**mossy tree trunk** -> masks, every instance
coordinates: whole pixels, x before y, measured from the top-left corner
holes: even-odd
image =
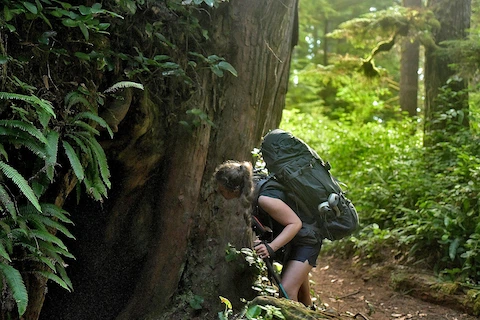
[[[411,116],[417,116],[418,94],[418,74],[420,51],[420,46],[418,40],[413,41],[407,38],[402,41],[401,48],[400,82],[399,100],[402,111],[406,111]],[[422,7],[422,0],[403,0],[403,6],[420,10]]]
[[[113,187],[108,199],[102,205],[85,200],[67,205],[76,218],[77,241],[70,244],[77,259],[69,269],[75,290],[71,295],[53,287],[47,297],[40,319],[160,319],[178,311],[173,306],[177,306],[192,317],[199,313],[212,320],[222,308],[217,296],[222,295],[238,305],[241,298],[251,297],[250,283],[244,282],[239,268],[225,261],[225,249],[229,243],[238,248],[249,246],[251,242],[247,211],[238,201],[225,202],[215,191],[210,179],[215,167],[226,159],[251,160],[251,149],[259,144],[262,135],[279,124],[288,82],[295,14],[296,0],[278,1],[233,0],[203,15],[201,23],[208,32],[209,40],[202,45],[203,56],[214,54],[224,58],[238,71],[238,78],[228,73],[220,78],[207,69],[196,74],[198,89],[194,92],[186,92],[175,86],[150,84],[142,94],[135,94],[114,139],[103,143],[110,158]],[[189,299],[193,295],[204,299],[201,312],[189,308]],[[204,121],[197,123],[198,117],[185,111],[196,109],[213,121],[214,127]],[[179,125],[180,120],[190,127]]]
[[[459,78],[448,81],[455,73],[453,69],[449,67],[454,62],[451,56],[439,55],[438,47],[430,46],[426,48],[425,67],[425,122],[426,144],[434,144],[437,140],[431,137],[430,133],[434,130],[440,129],[453,130],[457,130],[456,128],[450,129],[446,121],[439,121],[437,112],[445,112],[451,109],[468,113],[468,94],[464,91],[467,87],[467,80]],[[471,10],[471,0],[460,0],[456,1],[442,0],[428,0],[428,9],[432,10],[439,21],[441,25],[439,29],[434,31],[434,39],[437,46],[441,47],[443,41],[452,40],[461,40],[466,38],[468,30],[470,26]],[[443,100],[439,100],[439,95],[442,91],[442,88],[455,94],[444,96]],[[464,117],[459,116],[457,119],[461,121],[464,126],[468,127],[468,115]]]

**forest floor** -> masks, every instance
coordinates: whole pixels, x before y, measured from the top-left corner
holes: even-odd
[[[447,307],[445,305],[433,304],[413,297],[404,292],[395,291],[390,284],[391,272],[381,270],[390,270],[386,268],[376,267],[377,272],[372,272],[372,267],[364,266],[358,267],[350,260],[345,260],[329,256],[322,256],[318,258],[317,266],[312,272],[313,289],[318,298],[317,305],[323,304],[343,315],[354,315],[359,313],[364,316],[358,319],[379,320],[398,320],[417,319],[440,320],[444,319],[453,320],[467,320],[479,318],[467,314],[463,311]]]

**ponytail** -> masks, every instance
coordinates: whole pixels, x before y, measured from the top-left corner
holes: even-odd
[[[250,196],[252,192],[253,187],[253,183],[252,179],[253,175],[253,167],[251,163],[247,161],[240,162],[238,161],[228,160],[217,167],[214,174],[215,180],[226,188],[231,191],[240,191],[240,197],[242,200],[249,201]]]

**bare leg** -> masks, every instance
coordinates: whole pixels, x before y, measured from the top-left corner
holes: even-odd
[[[312,305],[312,302],[310,292],[310,283],[308,273],[306,278],[302,284],[299,290],[298,297],[298,301],[304,304],[304,305],[308,307]]]
[[[281,282],[290,299],[295,301],[299,301],[299,296],[304,300],[307,300],[304,296],[307,291],[310,302],[307,306],[311,304],[311,301],[309,291],[309,282],[308,275],[312,268],[308,261],[302,262],[292,260],[287,263],[284,270],[282,274],[282,280]],[[307,283],[306,290],[302,288],[302,292],[300,293],[301,286],[302,287],[305,287],[304,283]],[[305,304],[305,301],[300,301],[301,302]]]

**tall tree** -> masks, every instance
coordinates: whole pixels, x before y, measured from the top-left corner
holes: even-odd
[[[402,110],[407,112],[411,116],[415,116],[417,113],[418,97],[418,79],[419,57],[419,53],[420,49],[419,42],[416,38],[412,40],[408,37],[402,40],[401,49],[400,83],[400,90],[399,94],[400,100],[400,106]],[[402,5],[414,9],[420,9],[422,6],[422,0],[404,0]]]
[[[233,0],[209,11],[201,10],[196,18],[208,34],[208,41],[196,39],[190,43],[184,42],[172,49],[179,61],[184,59],[183,54],[193,50],[209,58],[221,57],[235,67],[238,77],[227,73],[219,79],[207,68],[197,72],[194,79],[197,86],[194,91],[183,89],[181,82],[161,81],[150,83],[144,94],[133,98],[125,119],[118,127],[116,138],[104,144],[112,164],[112,193],[102,206],[83,201],[78,205],[70,203],[76,217],[78,240],[73,246],[77,259],[71,268],[75,291],[69,295],[54,289],[47,296],[41,318],[101,319],[184,318],[191,317],[165,315],[168,308],[173,314],[176,307],[187,313],[194,310],[188,306],[189,297],[202,297],[202,313],[215,314],[221,307],[217,296],[225,296],[238,306],[240,299],[252,294],[249,281],[242,281],[239,267],[225,261],[225,250],[229,242],[237,248],[250,246],[251,238],[248,215],[238,202],[226,203],[216,194],[210,179],[216,165],[228,159],[251,160],[250,150],[258,144],[262,135],[279,124],[286,94],[291,56],[296,0],[278,1]],[[163,18],[162,25],[175,24],[175,18],[154,8],[138,12],[136,19]],[[142,31],[140,22],[135,28],[125,30],[122,46],[143,48],[136,33]],[[187,30],[179,25],[166,41],[188,39]]]
[[[456,72],[448,66],[454,62],[451,57],[439,54],[443,41],[465,39],[470,26],[471,8],[471,0],[460,0],[456,1],[440,0],[428,0],[428,8],[433,11],[440,24],[440,28],[434,31],[435,46],[426,46],[425,76],[425,88],[426,92],[425,97],[425,129],[427,140],[432,129],[449,129],[445,121],[440,121],[436,118],[436,113],[452,109],[457,111],[456,117],[461,121],[464,126],[468,126],[468,116],[463,114],[468,111],[468,95],[464,93],[467,88],[467,80],[459,78],[451,79]],[[443,90],[457,92],[447,101],[438,101],[439,94]]]

